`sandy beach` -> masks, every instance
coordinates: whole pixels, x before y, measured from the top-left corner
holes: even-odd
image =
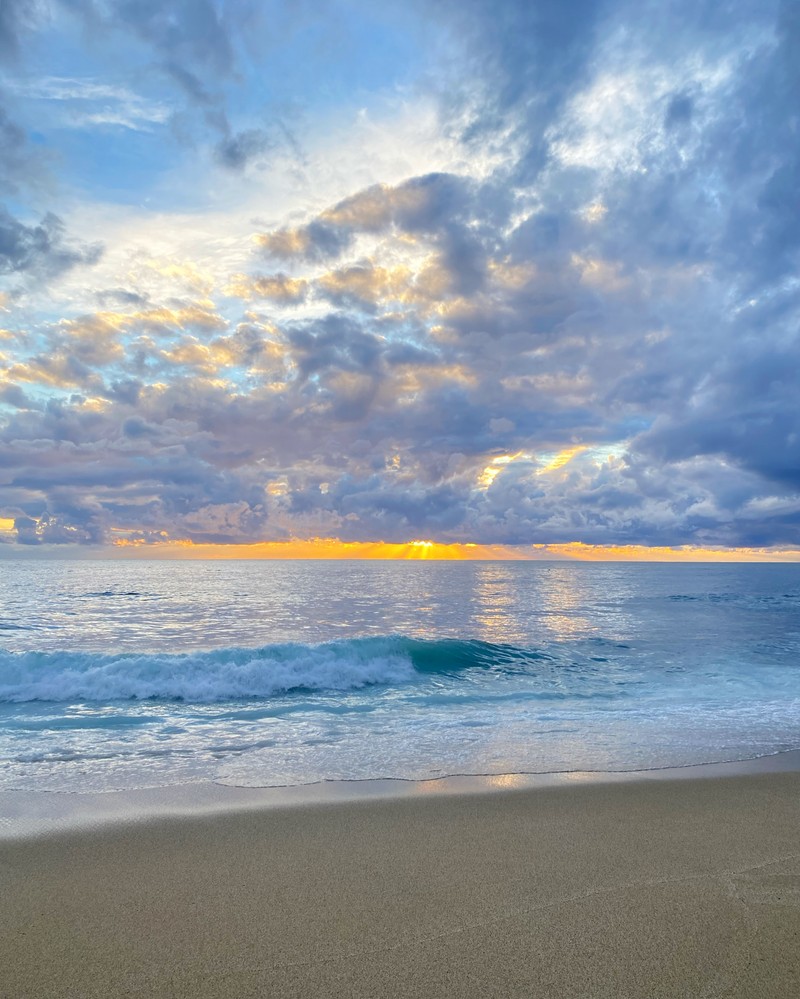
[[[71,997],[441,996],[642,997],[795,997],[800,979],[800,772],[700,779],[576,786],[486,794],[398,799],[253,810],[207,817],[165,819],[7,841],[0,848],[0,994],[11,999]]]

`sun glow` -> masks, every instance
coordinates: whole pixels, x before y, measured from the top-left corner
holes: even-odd
[[[544,559],[560,559],[592,562],[605,561],[672,562],[800,562],[800,550],[793,549],[746,548],[740,547],[725,549],[687,545],[674,547],[634,545],[615,546],[611,545],[591,545],[580,542],[557,544],[535,544],[530,548],[537,553],[532,557]]]
[[[488,490],[499,474],[508,466],[519,460],[531,461],[532,455],[524,451],[519,451],[514,453],[497,455],[483,468],[478,477],[479,487],[483,490]],[[540,458],[544,463],[535,469],[535,475],[541,475],[556,471],[562,468],[577,456],[588,450],[587,445],[576,445],[558,452],[541,454]]]
[[[273,559],[278,560],[331,559],[471,561],[597,561],[726,562],[800,562],[800,549],[742,548],[718,549],[695,546],[651,547],[640,545],[614,546],[592,545],[576,542],[555,544],[503,545],[471,543],[441,543],[426,539],[415,539],[406,543],[374,542],[350,542],[332,538],[297,539],[249,544],[204,544],[182,539],[147,542],[140,538],[119,537],[103,552],[117,557],[180,559]]]
[[[373,542],[348,542],[333,538],[298,539],[250,544],[205,544],[182,540],[146,543],[139,539],[118,538],[113,542],[114,554],[133,557],[244,559],[358,559],[393,560],[514,560],[527,558],[524,550],[502,545],[483,545],[472,543],[440,543],[425,539],[416,539],[405,543]]]
[[[497,476],[504,467],[522,457],[529,458],[530,456],[521,451],[511,454],[499,455],[493,458],[480,474],[478,480],[480,486],[484,489],[488,489],[492,484]]]
[[[579,454],[587,450],[586,445],[577,445],[559,452],[546,463],[537,470],[537,474],[542,474],[558,470],[564,466]]]

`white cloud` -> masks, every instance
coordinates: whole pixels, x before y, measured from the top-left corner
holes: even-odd
[[[65,103],[71,105],[66,113],[61,113],[59,120],[62,125],[76,128],[110,126],[124,128],[137,131],[148,130],[155,125],[162,125],[168,121],[173,110],[165,103],[148,99],[123,86],[101,83],[91,78],[59,77],[45,77],[34,81],[12,81],[7,88],[20,97],[38,101]]]

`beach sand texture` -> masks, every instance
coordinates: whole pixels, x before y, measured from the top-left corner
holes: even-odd
[[[249,811],[218,816],[172,819],[0,843],[0,994],[4,997],[193,997],[544,997],[630,999],[657,997],[769,999],[800,996],[800,773],[776,773],[741,777],[583,786],[452,797],[426,797]]]

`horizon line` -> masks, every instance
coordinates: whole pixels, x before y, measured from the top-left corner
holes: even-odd
[[[12,542],[0,546],[0,557],[76,559],[151,560],[191,561],[201,559],[287,561],[323,560],[408,561],[561,561],[576,562],[731,562],[800,563],[800,549],[764,547],[709,547],[697,545],[654,546],[636,544],[620,545],[589,544],[584,542],[538,543],[515,545],[454,542],[448,543],[417,539],[401,543],[377,541],[373,542],[353,542],[332,538],[293,539],[248,543],[202,543],[184,539],[151,541],[118,538],[109,545],[26,545]]]

